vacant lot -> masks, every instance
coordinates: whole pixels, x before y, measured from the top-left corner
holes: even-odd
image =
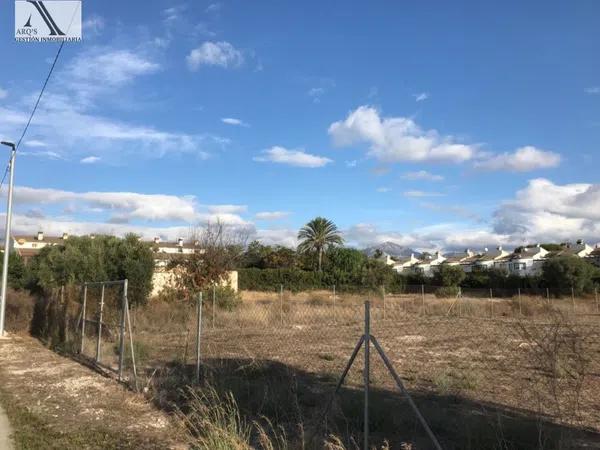
[[[449,449],[514,448],[531,449],[600,448],[600,319],[594,299],[486,298],[441,298],[421,292],[399,296],[381,295],[341,295],[330,292],[286,293],[281,294],[243,293],[241,303],[219,303],[219,299],[205,298],[202,310],[201,354],[201,387],[212,387],[222,397],[232,392],[240,408],[242,420],[259,423],[271,436],[284,436],[287,448],[322,448],[326,440],[340,442],[327,448],[355,448],[362,441],[363,415],[362,373],[363,356],[361,351],[341,391],[328,412],[324,411],[338,379],[363,331],[365,298],[371,300],[372,331],[391,360],[443,447]],[[165,410],[192,411],[184,390],[195,383],[197,305],[186,300],[167,303],[154,302],[131,311],[133,345],[138,371],[138,386],[154,404]],[[376,354],[372,350],[370,423],[373,444],[405,449],[431,448],[431,443]],[[54,335],[68,337],[62,348],[80,351],[80,305],[75,301],[46,308],[68,329]],[[110,302],[105,305],[100,353],[103,364],[116,368],[119,312]],[[84,354],[92,359],[97,351],[96,300],[89,293]],[[133,383],[133,361],[127,336],[125,375]],[[41,327],[50,331],[55,327],[49,322]]]
[[[372,330],[405,382],[445,448],[578,448],[585,445],[600,446],[600,340],[597,315],[574,314],[570,301],[557,306],[529,299],[464,300],[427,298],[415,297],[385,299],[374,298]],[[204,378],[223,392],[233,391],[245,415],[252,419],[267,417],[272,423],[283,428],[289,441],[319,447],[322,438],[332,432],[351,448],[353,441],[361,442],[362,416],[362,356],[358,357],[345,385],[326,421],[322,421],[324,407],[362,331],[363,309],[358,296],[333,299],[322,293],[294,295],[252,294],[238,307],[229,312],[205,306],[201,344]],[[135,338],[141,373],[156,401],[167,408],[179,400],[175,387],[192,382],[195,351],[195,323],[194,304],[155,304],[136,312]],[[414,448],[429,448],[430,444],[377,355],[372,351],[371,381],[373,390],[371,420],[374,443],[388,441],[392,449],[410,445]]]

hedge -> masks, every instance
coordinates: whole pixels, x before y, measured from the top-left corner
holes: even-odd
[[[283,284],[285,290],[296,292],[312,290],[332,289],[335,284],[337,292],[358,293],[378,291],[385,285],[386,292],[401,292],[405,284],[403,277],[395,273],[386,271],[385,276],[371,278],[367,281],[358,274],[354,276],[347,274],[336,274],[325,272],[308,271],[297,269],[269,269],[247,268],[238,270],[238,286],[240,290],[278,292]]]

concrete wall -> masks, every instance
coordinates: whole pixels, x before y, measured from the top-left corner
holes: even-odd
[[[153,289],[151,295],[152,297],[157,295],[165,288],[174,286],[175,276],[173,270],[156,270],[153,274],[152,280],[153,284]],[[238,271],[230,271],[221,284],[221,286],[230,286],[236,293],[238,290]]]

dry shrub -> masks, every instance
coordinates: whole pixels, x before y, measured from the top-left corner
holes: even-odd
[[[518,328],[519,335],[526,343],[525,347],[533,367],[531,383],[529,387],[533,389],[533,395],[537,395],[540,413],[550,414],[567,423],[577,421],[580,415],[580,404],[584,385],[589,374],[590,364],[593,358],[591,342],[598,338],[598,332],[592,327],[580,326],[570,322],[560,311],[554,309],[547,323],[540,324],[520,322]]]
[[[28,293],[24,291],[16,291],[12,289],[7,289],[7,296],[5,317],[6,329],[9,331],[17,333],[26,333],[30,331],[32,319],[34,315],[35,299]]]
[[[186,430],[188,444],[193,448],[198,448],[216,450],[249,450],[253,449],[268,450],[285,450],[289,447],[285,433],[282,428],[275,428],[268,419],[263,418],[264,425],[256,421],[249,423],[241,414],[237,402],[231,392],[221,395],[211,385],[196,389],[188,387],[185,394],[185,411],[179,410],[177,414]]]

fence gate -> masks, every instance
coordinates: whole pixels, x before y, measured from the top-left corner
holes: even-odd
[[[128,298],[128,279],[122,280],[83,283],[82,290],[81,312],[78,327],[80,339],[78,349],[80,356],[97,367],[117,374],[120,382],[132,378],[124,374],[126,366],[132,370],[133,381],[137,390],[137,375]]]

